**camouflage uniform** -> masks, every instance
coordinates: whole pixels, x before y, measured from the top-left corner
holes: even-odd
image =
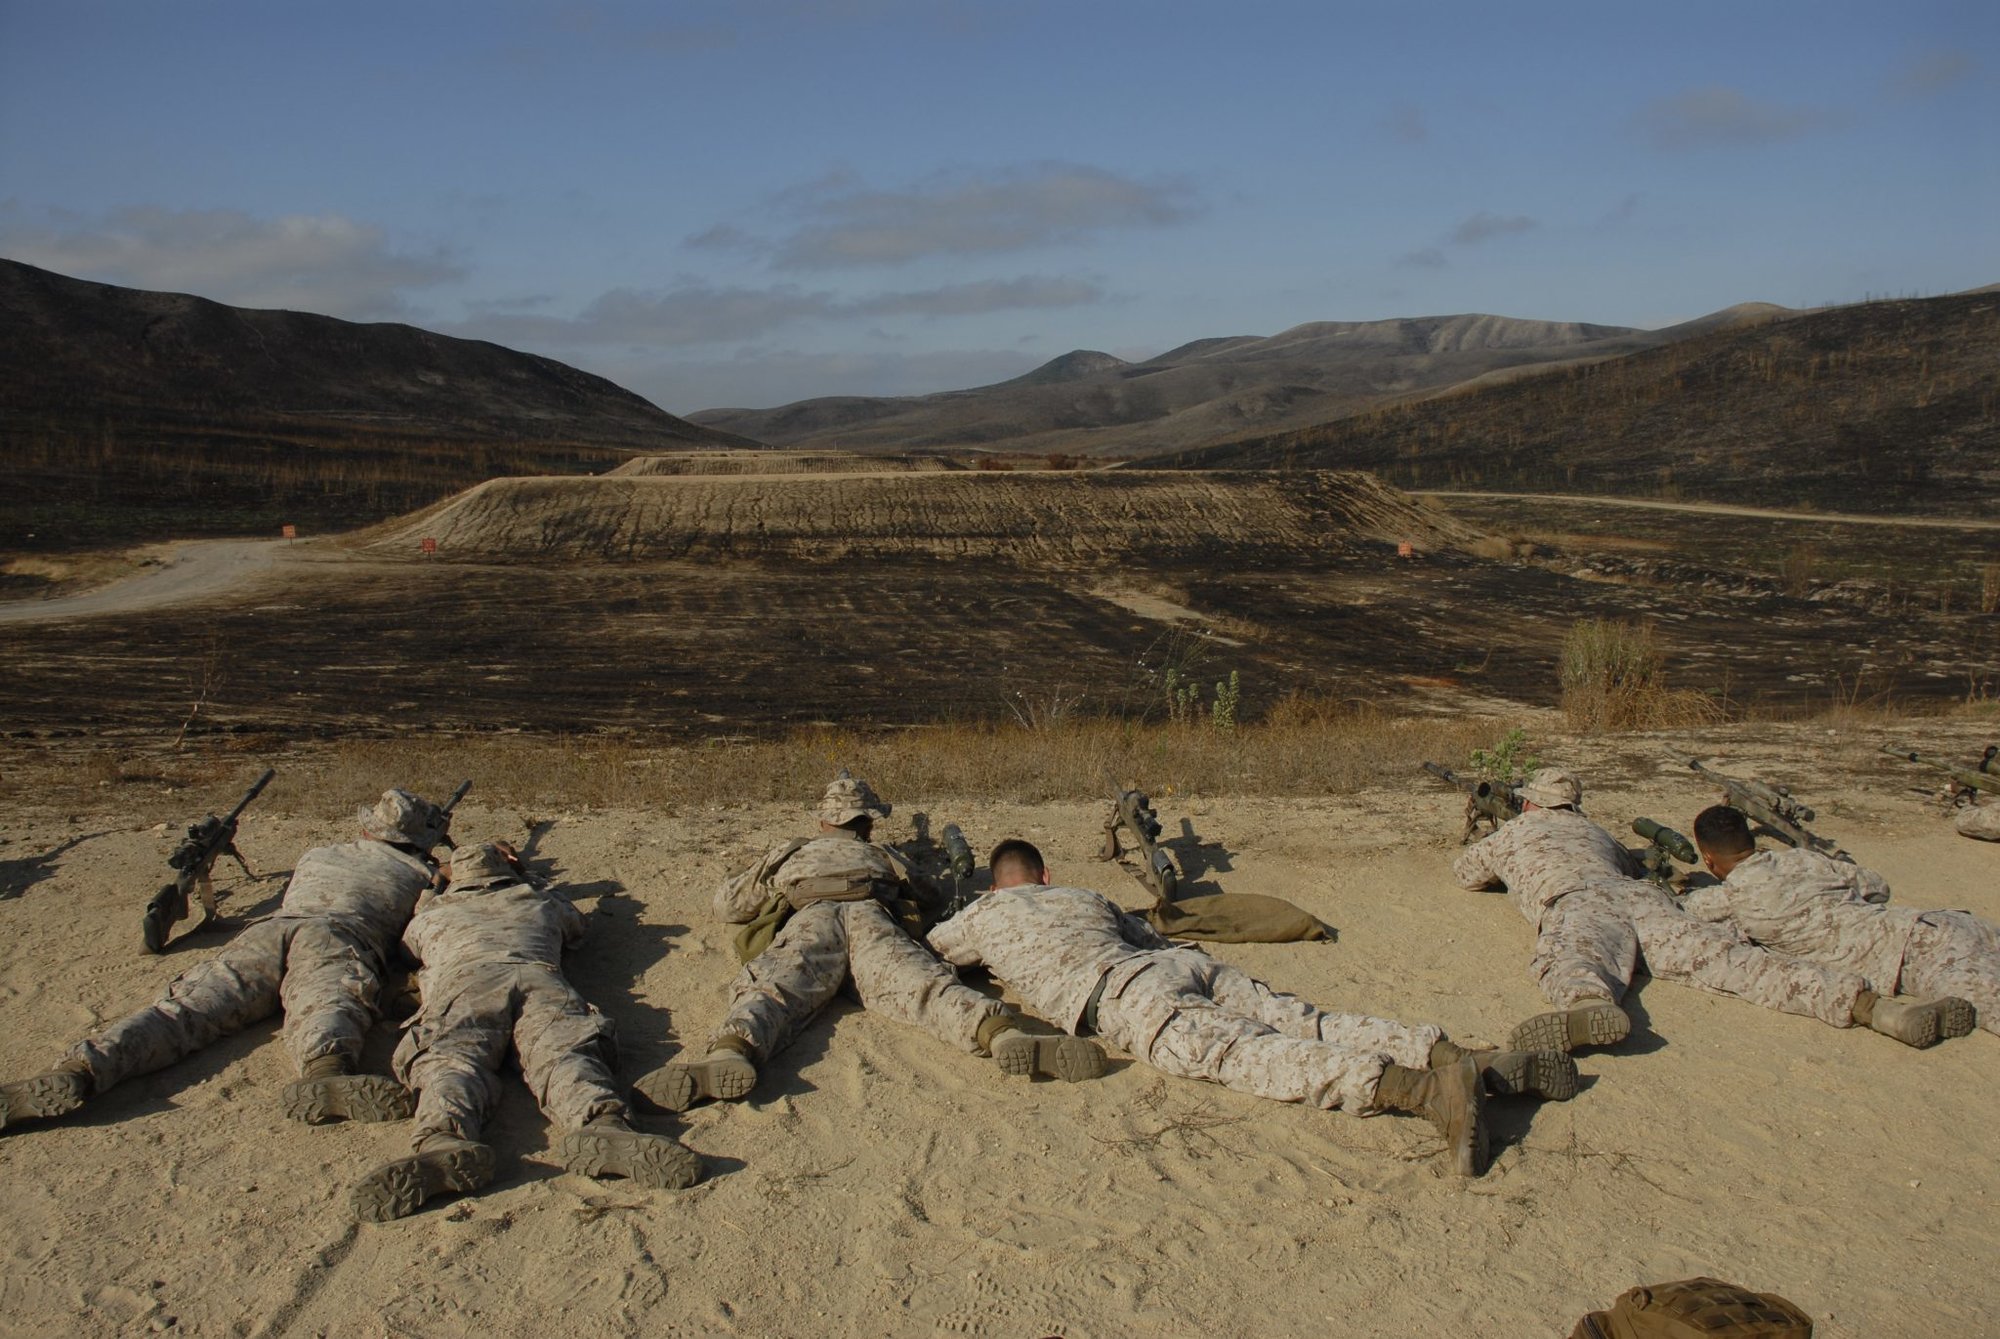
[[[846,830],[779,847],[722,886],[713,901],[717,914],[726,921],[747,922],[777,896],[797,907],[765,951],[749,961],[732,986],[730,1009],[710,1043],[732,1036],[766,1061],[782,1049],[851,978],[863,1006],[924,1030],[969,1052],[979,1053],[981,1024],[1006,1012],[1004,1005],[959,983],[953,972],[910,938],[878,898],[916,890],[911,870],[901,857]]]
[[[2000,803],[1990,803],[1971,805],[1961,809],[1954,820],[1956,829],[1959,834],[1981,840],[2000,841]]]
[[[73,1047],[65,1060],[85,1066],[98,1093],[133,1075],[153,1072],[283,1008],[286,1040],[300,1069],[325,1056],[357,1061],[365,1035],[377,1017],[381,979],[397,939],[434,870],[425,857],[376,839],[310,849],[299,859],[276,915],[242,931],[220,954],[175,978],[158,1001]]]
[[[406,948],[423,963],[419,981],[423,1007],[409,1022],[392,1064],[394,1074],[419,1095],[412,1140],[419,1147],[434,1133],[475,1141],[500,1095],[498,1073],[511,1046],[541,1110],[562,1129],[577,1129],[601,1115],[624,1116],[626,1108],[611,1075],[616,1055],[611,1022],[583,999],[561,974],[561,953],[582,938],[584,920],[567,897],[507,872],[454,883],[441,894],[423,900],[403,937]]]
[[[1863,982],[1857,975],[1765,952],[1725,929],[1691,918],[1658,886],[1640,878],[1637,858],[1604,830],[1570,808],[1533,808],[1459,854],[1452,873],[1466,889],[1486,889],[1501,885],[1539,935],[1531,969],[1545,997],[1560,1008],[1591,998],[1622,999],[1641,953],[1651,975],[1847,1028]]]
[[[1769,950],[1834,965],[1865,978],[1870,988],[1883,995],[1948,996],[1972,1001],[1985,1028],[2000,1033],[2000,926],[1965,911],[1919,911],[1889,906],[1890,889],[1880,874],[1815,851],[1789,848],[1757,851],[1736,865],[1723,882],[1688,893],[1683,905],[1688,912],[1704,920],[1728,924]]]
[[[986,965],[1038,1013],[1073,1033],[1085,1030],[1094,1002],[1095,1030],[1125,1050],[1170,1075],[1214,1081],[1253,1095],[1326,1107],[1369,1110],[1387,1064],[1423,1070],[1443,1032],[1434,1026],[1411,1026],[1361,1015],[1332,1014],[1278,991],[1194,948],[1179,947],[1094,891],[1033,885],[989,892],[931,931],[928,942],[951,964]]]

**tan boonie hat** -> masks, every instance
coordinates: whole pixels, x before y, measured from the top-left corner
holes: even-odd
[[[891,806],[881,801],[866,781],[855,778],[844,768],[826,790],[821,800],[817,815],[819,821],[838,826],[862,817],[874,819],[887,818],[891,812]]]
[[[1559,768],[1547,767],[1539,770],[1520,789],[1519,793],[1522,800],[1544,808],[1573,807],[1581,802],[1581,784],[1571,773]]]
[[[436,806],[400,788],[386,791],[372,808],[364,807],[357,812],[362,832],[367,836],[378,840],[409,845],[427,852],[441,840],[442,815]]]
[[[502,881],[515,882],[524,880],[524,874],[496,841],[456,848],[450,858],[451,882],[454,887],[474,886]]]

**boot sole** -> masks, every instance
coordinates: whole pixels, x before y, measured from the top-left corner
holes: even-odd
[[[411,1092],[390,1078],[373,1075],[345,1075],[336,1077],[296,1080],[283,1091],[282,1108],[288,1117],[314,1126],[341,1120],[376,1123],[411,1118],[416,1104]]]
[[[1514,1053],[1497,1062],[1489,1062],[1476,1055],[1488,1092],[1502,1096],[1536,1096],[1544,1100],[1568,1101],[1576,1095],[1579,1085],[1578,1071],[1574,1059],[1557,1051]]]
[[[468,1193],[482,1188],[492,1181],[495,1161],[492,1149],[481,1144],[432,1154],[421,1154],[384,1165],[359,1182],[351,1193],[351,1203],[358,1222],[388,1222],[411,1215],[430,1199],[446,1193]]]
[[[1070,1036],[1031,1036],[1016,1034],[999,1042],[993,1053],[994,1061],[1004,1073],[1017,1077],[1048,1076],[1067,1082],[1075,1082],[1099,1077],[1105,1072],[1105,1058],[1101,1048],[1089,1040]]]
[[[689,1187],[701,1180],[702,1170],[698,1156],[672,1139],[634,1132],[581,1130],[564,1135],[560,1147],[566,1169],[595,1178],[621,1177],[651,1188],[676,1189]]]
[[[1971,1002],[1957,997],[1944,997],[1937,1001],[1940,1038],[1952,1039],[1968,1035],[1977,1027],[1977,1010]]]
[[[1527,1052],[1557,1052],[1565,1055],[1583,1047],[1608,1047],[1623,1041],[1630,1033],[1630,1019],[1616,1005],[1599,1005],[1550,1012],[1535,1016],[1518,1025],[1510,1035],[1506,1049]]]
[[[707,1059],[696,1062],[670,1064],[637,1080],[633,1087],[658,1107],[671,1112],[685,1111],[700,1100],[742,1100],[754,1089],[758,1076],[754,1065],[745,1059],[730,1057],[725,1059]]]
[[[56,1118],[79,1109],[85,1103],[77,1085],[64,1074],[46,1074],[6,1085],[0,1091],[0,1130],[23,1120],[44,1120]]]

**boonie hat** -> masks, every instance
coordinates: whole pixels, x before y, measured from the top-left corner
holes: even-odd
[[[503,881],[512,882],[522,881],[524,877],[517,865],[511,860],[498,842],[490,841],[457,848],[449,859],[452,887],[463,887]]]
[[[1520,798],[1543,808],[1574,807],[1581,802],[1581,783],[1570,773],[1560,768],[1546,767],[1538,770],[1520,789]]]
[[[887,818],[891,812],[891,806],[881,800],[865,780],[853,778],[844,768],[824,792],[817,814],[819,821],[838,826],[865,816],[874,819]]]
[[[382,841],[408,845],[427,852],[441,840],[442,815],[436,806],[405,790],[389,789],[373,806],[359,809],[358,816],[362,832],[367,836]]]

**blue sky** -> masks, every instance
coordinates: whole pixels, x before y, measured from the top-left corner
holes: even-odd
[[[909,394],[999,381],[1078,346],[1142,358],[1198,337],[1273,333],[1301,322],[1469,312],[1655,327],[1752,299],[1801,306],[1886,294],[1946,292],[2000,281],[2000,5],[1978,2],[1674,4],[1010,3],[742,0],[735,3],[115,3],[0,0],[0,254],[84,278],[368,320],[399,320],[534,350],[608,376],[678,413],[835,394]]]

